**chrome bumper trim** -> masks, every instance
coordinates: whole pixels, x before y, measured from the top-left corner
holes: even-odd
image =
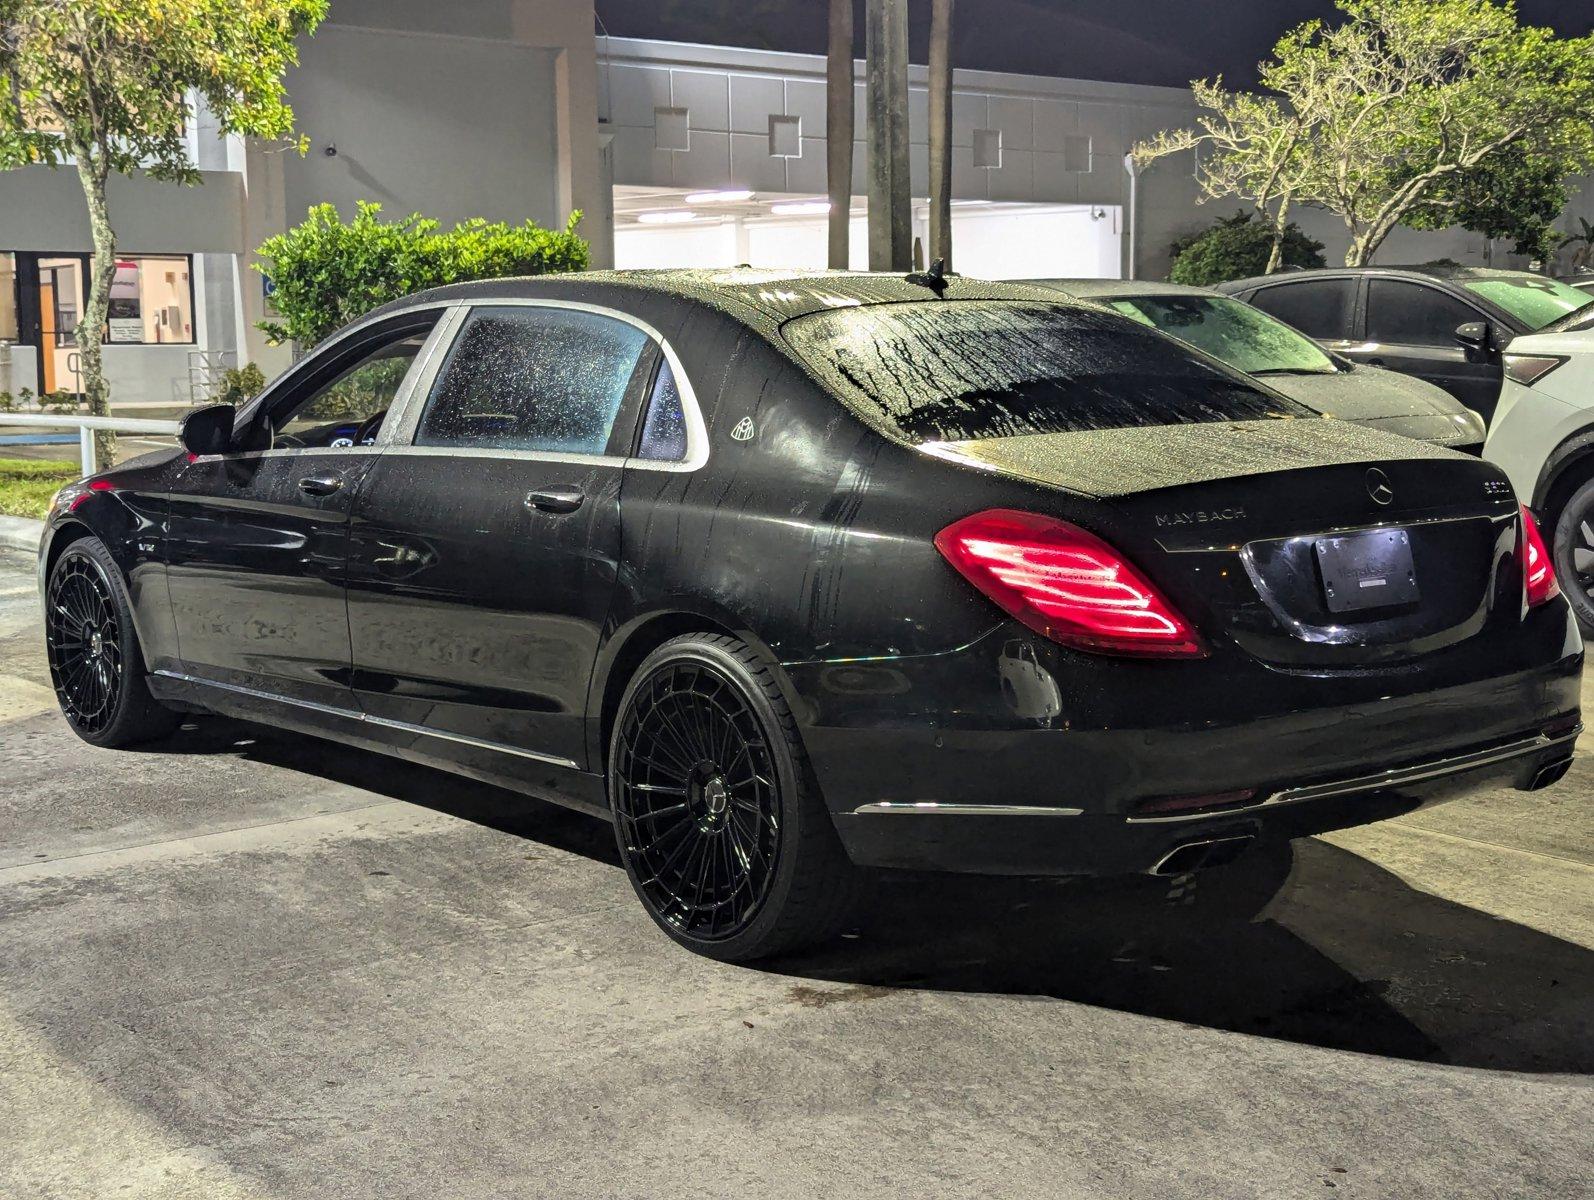
[[[1584,728],[1581,723],[1567,733],[1551,737],[1542,734],[1486,749],[1329,782],[1280,790],[1248,805],[1161,816],[1131,816],[1126,819],[1133,824],[1166,824],[1253,814],[1284,805],[1389,789],[1432,780],[1508,761],[1574,742]]]
[[[1050,806],[965,804],[929,801],[909,802],[884,801],[865,804],[853,810],[853,815],[908,814],[933,815],[1022,816],[1071,817],[1083,815],[1083,810],[1078,808]]]
[[[289,705],[323,714],[357,722],[458,743],[482,749],[511,755],[579,771],[579,764],[568,759],[450,732],[436,730],[363,712],[268,692],[243,686],[162,669],[152,673],[157,676],[189,684],[208,687],[256,699]]]

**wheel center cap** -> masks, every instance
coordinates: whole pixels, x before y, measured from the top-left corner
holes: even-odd
[[[724,780],[716,776],[705,784],[703,794],[705,803],[708,813],[712,816],[717,817],[723,814],[728,805],[729,799],[729,792]]]
[[[98,656],[103,652],[104,641],[102,633],[97,629],[91,631],[89,635],[89,650],[92,656]]]

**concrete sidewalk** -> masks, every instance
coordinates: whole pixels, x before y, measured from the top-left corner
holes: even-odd
[[[44,525],[42,521],[0,514],[0,547],[32,553],[37,552],[42,536]]]

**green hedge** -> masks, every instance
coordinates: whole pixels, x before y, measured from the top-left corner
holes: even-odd
[[[274,283],[272,303],[281,319],[260,322],[260,327],[273,342],[295,341],[308,349],[348,322],[385,303],[417,291],[461,281],[586,270],[589,263],[589,246],[575,231],[582,214],[575,212],[564,230],[547,230],[529,221],[518,226],[473,219],[446,231],[434,220],[413,214],[395,221],[382,220],[380,204],[361,202],[353,221],[343,222],[333,204],[313,206],[304,223],[267,240],[260,248],[257,268]]]
[[[1272,240],[1271,230],[1251,213],[1239,212],[1233,217],[1221,219],[1212,227],[1174,242],[1169,249],[1174,261],[1169,276],[1171,282],[1191,286],[1210,286],[1223,282],[1264,274],[1270,256]],[[1294,222],[1288,222],[1282,249],[1283,267],[1324,267],[1323,244],[1307,237]]]

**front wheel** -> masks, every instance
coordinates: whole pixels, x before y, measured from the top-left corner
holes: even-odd
[[[1551,533],[1551,553],[1557,578],[1585,634],[1594,636],[1594,478],[1580,486],[1561,509]]]
[[[67,546],[53,565],[46,586],[45,639],[51,678],[64,718],[78,736],[93,745],[116,748],[163,736],[177,727],[179,716],[161,706],[149,692],[142,654],[133,625],[129,598],[114,559],[98,539],[86,537]]]
[[[664,643],[642,663],[623,695],[611,740],[608,785],[619,849],[634,889],[652,918],[678,943],[721,961],[745,961],[799,948],[834,935],[849,914],[857,889],[857,871],[848,861],[811,777],[794,721],[768,665],[748,645],[727,635],[691,634]]]

